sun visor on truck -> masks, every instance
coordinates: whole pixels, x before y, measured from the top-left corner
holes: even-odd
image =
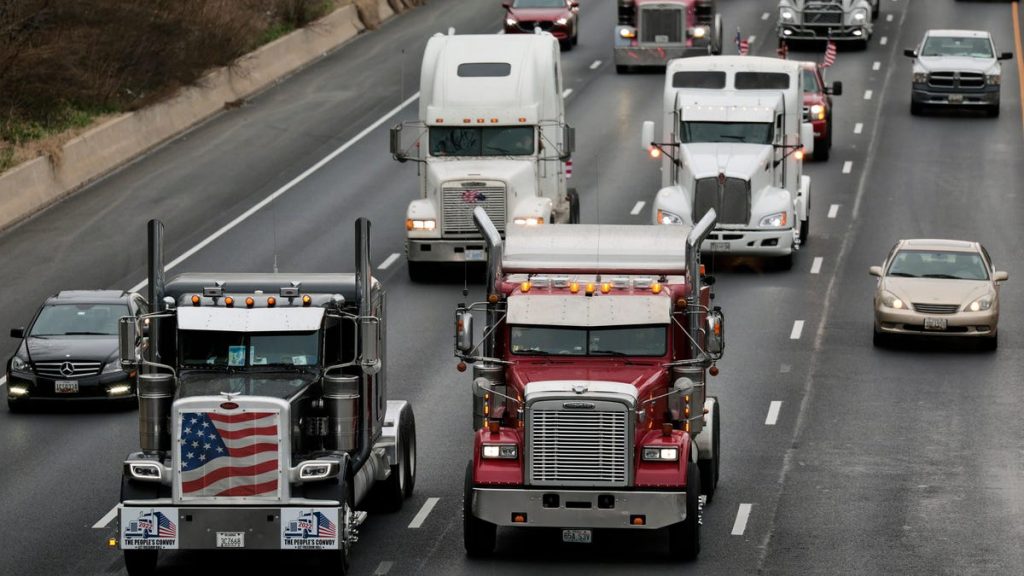
[[[685,274],[687,260],[686,239],[692,227],[688,225],[573,225],[514,226],[507,231],[501,267],[505,273],[524,272],[530,274],[548,271],[576,272],[583,273],[615,272],[619,274]]]
[[[667,295],[603,295],[591,297],[580,295],[518,295],[508,300],[507,323],[513,325],[573,326],[597,327],[639,325],[668,324],[671,318],[670,299]]]
[[[187,307],[180,307],[177,312],[178,326],[179,330],[192,330],[234,332],[306,332],[318,330],[321,325],[325,310],[319,307],[299,308],[225,308],[208,306],[191,308]]]

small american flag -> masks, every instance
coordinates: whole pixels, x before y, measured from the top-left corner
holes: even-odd
[[[748,39],[742,36],[739,28],[737,28],[735,40],[738,50],[740,55],[748,55],[750,48],[750,44]]]
[[[788,48],[787,44],[783,41],[784,42],[780,42],[777,52],[779,58],[786,59],[788,58]]]
[[[482,202],[486,200],[486,196],[481,192],[477,190],[467,190],[462,192],[462,202],[469,204],[474,204],[478,202]]]
[[[336,526],[327,516],[320,512],[315,512],[314,515],[316,516],[318,528],[317,533],[319,538],[335,538],[337,533]]]
[[[181,428],[181,488],[183,497],[223,497],[272,495],[278,491],[278,414],[271,412],[264,413],[246,412],[232,415],[196,412],[182,413]]]
[[[835,43],[831,40],[829,40],[826,49],[822,65],[825,68],[831,67],[835,63],[837,54],[837,48]]]

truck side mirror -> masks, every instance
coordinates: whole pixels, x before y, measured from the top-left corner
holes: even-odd
[[[135,317],[128,316],[119,318],[119,356],[122,367],[127,368],[133,368],[139,364],[139,352],[138,348],[140,343],[138,325]]]
[[[706,319],[707,326],[706,341],[706,352],[716,358],[721,356],[724,351],[724,316],[720,309],[716,308],[708,313]]]
[[[362,318],[360,321],[360,346],[361,350],[360,363],[363,373],[369,375],[374,375],[380,371],[382,364],[380,353],[380,324],[378,319],[374,318]]]
[[[394,159],[400,162],[406,162],[408,158],[404,151],[401,148],[401,144],[402,124],[397,125],[392,127],[389,132],[389,138],[390,152]]]
[[[869,273],[871,276],[880,277],[882,276],[882,267],[880,266],[873,266],[869,267]]]
[[[567,124],[563,126],[563,149],[560,156],[560,160],[564,162],[570,158],[575,149],[575,128]]]
[[[10,331],[10,335],[12,338],[16,338],[20,339],[24,337],[24,332],[25,330],[23,326],[18,328],[12,328]]]
[[[841,96],[843,91],[843,86],[841,81],[834,81],[829,88],[828,93],[835,96]]]
[[[915,49],[904,49],[904,54],[906,57],[915,58],[917,57],[917,53]]]
[[[455,330],[456,349],[463,354],[469,354],[474,347],[473,334],[473,318],[472,313],[468,310],[460,310],[456,312],[456,325]]]
[[[1013,57],[1013,53],[1011,52],[1003,52],[999,54],[998,60],[1011,60]]]
[[[812,123],[801,123],[800,142],[803,146],[805,157],[814,154],[814,131]]]
[[[645,121],[642,123],[641,138],[642,150],[646,153],[651,147],[654,141],[654,121]]]

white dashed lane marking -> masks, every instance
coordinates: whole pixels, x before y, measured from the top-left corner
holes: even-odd
[[[373,576],[386,576],[390,571],[394,563],[390,561],[382,561],[377,567],[373,573]]]
[[[631,215],[635,216],[640,214],[645,205],[645,201],[638,201],[634,206],[630,212]]]
[[[864,94],[864,99],[867,100],[871,100],[873,95],[873,91],[871,90],[866,90]]]
[[[0,376],[0,387],[4,386],[6,384],[6,380],[7,380],[6,376],[2,376],[1,378]]]
[[[421,527],[430,513],[436,505],[439,499],[440,498],[432,497],[427,499],[423,506],[410,523],[408,528],[413,529],[417,529]]]
[[[801,337],[804,325],[804,321],[802,320],[795,321],[790,335],[790,339],[797,340]]]
[[[836,219],[840,206],[839,204],[831,204],[827,217],[830,219]]]
[[[782,403],[781,401],[771,401],[769,409],[766,419],[765,424],[771,426],[776,425],[779,415]]]
[[[888,37],[886,36],[882,36],[884,37],[881,37],[879,44],[883,46],[887,45],[888,41]]]
[[[731,534],[735,536],[741,536],[744,534],[749,517],[751,512],[752,504],[746,503],[740,503],[737,514]]]
[[[602,60],[596,60],[589,66],[590,70],[596,70],[602,64]]]
[[[109,524],[116,516],[118,512],[119,504],[115,504],[111,510],[92,526],[95,529],[101,529],[106,528]]]
[[[854,133],[857,134],[861,134],[863,131],[863,127],[864,127],[863,123],[856,123],[854,129]]]
[[[572,88],[568,88],[564,90],[562,94],[563,98],[567,98],[571,93],[572,95],[573,90]]]
[[[881,66],[881,62],[877,61],[874,61],[872,65],[872,71],[876,71],[880,70]]]
[[[761,20],[764,21],[768,20],[770,17],[770,13],[768,12],[764,12],[761,17]]]
[[[394,262],[400,258],[400,253],[392,253],[389,257],[382,262],[377,268],[381,270],[385,270],[391,266]]]
[[[894,18],[894,15],[892,14],[888,14],[886,17],[886,21],[888,22],[892,22]]]
[[[845,161],[842,168],[842,173],[845,174],[849,174],[852,172],[853,162],[851,161]]]
[[[815,257],[813,261],[812,266],[810,272],[812,274],[819,274],[823,263],[823,257]]]

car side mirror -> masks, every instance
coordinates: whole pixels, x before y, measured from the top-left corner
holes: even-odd
[[[469,354],[472,350],[474,346],[473,337],[473,318],[472,313],[468,310],[460,310],[456,312],[455,343],[457,351],[463,354]]]
[[[654,141],[654,121],[645,121],[642,123],[641,138],[642,149],[647,153],[652,146]]]
[[[12,328],[10,331],[10,337],[19,339],[24,338],[25,327],[20,327],[18,328]]]
[[[372,375],[376,374],[380,371],[382,363],[380,356],[380,322],[375,318],[364,318],[360,320],[360,346],[361,350],[360,363],[363,372],[368,375]]]
[[[993,275],[993,280],[996,282],[1001,282],[1009,280],[1009,275],[1007,271],[995,271]]]
[[[843,91],[843,86],[841,81],[834,81],[829,88],[828,93],[835,96],[841,96]]]
[[[139,347],[140,341],[137,321],[135,317],[128,316],[119,318],[119,356],[121,367],[128,369],[133,368],[139,364]]]
[[[915,58],[917,57],[917,51],[914,49],[904,49],[904,54],[906,57]]]
[[[1010,60],[1014,57],[1012,52],[1003,52],[999,55],[998,59],[1001,60]]]
[[[882,276],[882,267],[880,266],[871,266],[869,269],[869,273],[871,276],[880,277]]]

